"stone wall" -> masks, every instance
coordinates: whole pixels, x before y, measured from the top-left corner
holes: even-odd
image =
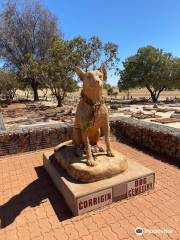
[[[126,141],[146,148],[172,158],[180,160],[180,130],[173,128],[153,123],[146,122],[124,117],[119,117],[117,118],[111,118],[110,120],[111,130],[112,134],[116,136],[117,139]],[[72,138],[72,130],[73,126],[69,123],[59,123],[57,124],[52,124],[45,126],[41,126],[30,128],[25,128],[13,130],[1,131],[0,134],[0,156],[24,152],[56,146],[58,143],[68,140]]]
[[[157,124],[150,122],[141,121],[136,119],[129,118],[123,117],[119,117],[117,118],[113,118],[111,121],[111,126],[112,132],[115,136],[121,140],[124,140],[133,144],[144,147],[155,152],[162,154],[162,155],[170,157],[174,159],[180,159],[180,130],[175,128]]]
[[[72,125],[67,123],[66,124],[62,123],[58,123],[60,124],[51,124],[44,126],[40,126],[31,128],[29,127],[25,128],[21,128],[14,130],[1,131],[0,134],[0,156],[24,152],[41,149],[55,146],[61,142],[71,139],[72,133]]]

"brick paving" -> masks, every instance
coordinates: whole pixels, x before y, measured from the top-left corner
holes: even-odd
[[[156,180],[155,189],[149,193],[145,193],[130,199],[117,202],[98,210],[77,217],[73,217],[62,197],[56,189],[42,166],[42,154],[45,150],[23,154],[8,156],[0,158],[0,222],[1,226],[0,233],[0,240],[84,240],[111,240],[126,239],[130,240],[137,239],[176,239],[180,239],[180,173],[179,166],[170,164],[164,161],[159,157],[150,155],[125,144],[113,142],[113,146],[131,159],[133,159],[155,171],[156,175]],[[147,233],[137,237],[134,231],[137,226],[147,229],[165,229],[171,231],[171,233]]]

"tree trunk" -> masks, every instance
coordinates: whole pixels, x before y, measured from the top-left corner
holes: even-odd
[[[151,93],[151,97],[154,104],[155,103],[157,102],[157,98],[155,94],[153,93]]]
[[[34,101],[39,101],[38,88],[38,84],[37,83],[33,81],[31,85],[33,90],[34,97]]]
[[[65,97],[66,93],[65,91],[61,92],[63,91],[60,91],[60,89],[57,89],[56,93],[58,94],[55,95],[58,103],[57,107],[62,107],[63,105],[63,101]]]
[[[165,88],[166,87],[162,87],[158,92],[155,90],[153,91],[147,84],[146,87],[150,93],[151,94],[151,98],[154,104],[155,103],[156,103],[158,99],[160,94]]]
[[[165,88],[163,86],[163,88],[159,90],[156,97],[157,97],[158,100],[160,94]]]
[[[56,96],[58,104],[57,103],[57,107],[62,107],[63,106],[62,102],[63,102],[61,97],[60,96]]]
[[[6,102],[9,106],[12,102],[12,99],[10,98],[8,94],[6,94]]]
[[[161,92],[162,92],[164,88],[160,90],[156,93],[151,92],[153,91],[149,92],[151,93],[151,96],[153,103],[157,103],[157,101]]]
[[[129,101],[129,97],[130,93],[129,90],[127,90],[127,98]]]

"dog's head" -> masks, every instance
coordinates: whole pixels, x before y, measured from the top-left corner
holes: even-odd
[[[85,72],[81,69],[79,67],[75,67],[75,71],[79,77],[83,82],[83,88],[88,90],[89,91],[97,89],[101,89],[103,86],[104,81],[107,79],[107,74],[106,69],[104,65],[101,65],[100,69],[98,70],[91,71],[89,72]]]

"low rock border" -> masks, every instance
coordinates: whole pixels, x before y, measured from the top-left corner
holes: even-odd
[[[64,141],[71,139],[72,135],[72,128],[73,130],[72,124],[64,123],[59,123],[55,124],[49,124],[45,126],[38,126],[22,128],[18,128],[14,130],[10,130],[2,131],[0,133],[0,156],[8,155],[9,154],[13,154],[31,151],[46,148],[53,147]]]
[[[157,124],[150,122],[140,121],[135,119],[124,117],[112,117],[110,120],[111,132],[117,139],[126,141],[136,145],[140,146],[169,157],[173,159],[180,160],[180,130],[170,127]],[[25,152],[56,146],[58,144],[64,141],[70,140],[72,137],[72,133],[73,125],[70,123],[59,123],[55,124],[51,124],[44,126],[20,128],[13,130],[0,131],[0,156]]]
[[[157,124],[150,122],[141,121],[136,119],[124,117],[118,117],[116,118],[112,118],[111,121],[111,126],[112,132],[118,139],[122,140],[127,141],[138,146],[144,147],[147,149],[151,150],[160,154],[171,158],[174,159],[180,160],[180,130],[172,127]]]

